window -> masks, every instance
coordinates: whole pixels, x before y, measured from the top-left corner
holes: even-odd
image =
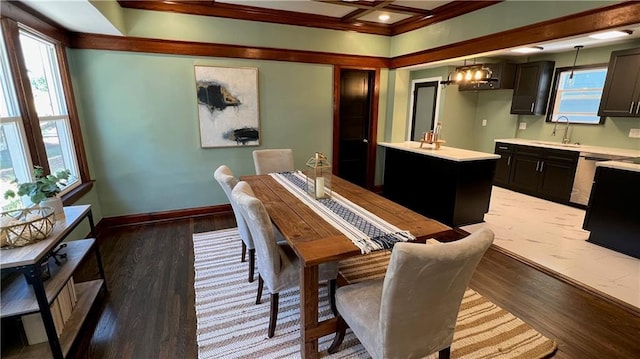
[[[547,122],[557,122],[560,117],[560,122],[566,122],[565,117],[570,123],[593,124],[603,124],[604,118],[597,115],[601,97],[607,72],[607,64],[595,65],[561,68],[556,69],[554,84],[550,105],[547,117]]]
[[[59,67],[54,44],[48,42],[24,31],[20,31],[20,42],[30,83],[33,100],[39,120],[41,132],[45,146],[50,172],[55,173],[64,169],[69,169],[76,180],[69,181],[69,187],[78,182],[78,173],[69,125],[69,118],[65,103],[65,99],[59,72]]]
[[[32,170],[34,165],[42,166],[46,173],[55,173],[64,169],[70,169],[72,177],[62,192],[63,200],[74,194],[81,195],[91,187],[79,130],[79,123],[76,115],[63,45],[60,41],[41,34],[8,18],[2,18],[2,27],[0,31],[0,81],[2,86],[0,90],[0,210],[6,210],[24,207],[31,204],[27,196],[21,199],[4,199],[3,193],[8,189],[16,189],[15,178],[20,182],[32,181]],[[70,86],[64,86],[65,81]]]

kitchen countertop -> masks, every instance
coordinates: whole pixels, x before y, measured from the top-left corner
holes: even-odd
[[[509,143],[519,145],[523,145],[548,148],[567,150],[568,151],[582,152],[594,154],[600,154],[624,157],[640,157],[640,150],[624,149],[620,148],[593,146],[587,145],[565,144],[559,142],[534,140],[513,138],[511,139],[496,139],[495,142]]]
[[[403,142],[394,143],[384,142],[378,142],[378,145],[382,146],[411,152],[428,156],[459,162],[496,159],[500,159],[500,155],[456,148],[446,146],[442,146],[436,150],[434,144],[424,144],[422,149],[420,146],[420,142],[412,141],[407,141]]]
[[[623,170],[629,171],[640,172],[640,164],[617,161],[606,161],[602,162],[597,162],[596,165],[598,167],[605,167]]]

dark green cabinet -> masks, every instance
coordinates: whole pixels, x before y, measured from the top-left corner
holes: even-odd
[[[515,79],[511,110],[510,114],[535,115],[545,115],[550,90],[555,62],[551,61],[539,61],[520,64],[517,65]]]
[[[494,178],[494,184],[520,192],[561,203],[568,203],[570,198],[579,154],[578,152],[553,149],[538,147],[497,143],[495,153],[503,156],[496,167],[496,174]]]
[[[512,172],[510,179],[509,185],[513,188],[526,193],[537,194],[538,190],[538,184],[540,181],[541,172],[539,171],[541,161],[543,157],[543,149],[541,148],[524,146],[517,146],[514,151],[514,156]]]
[[[503,143],[496,143],[495,148],[495,154],[502,156],[497,160],[496,167],[494,177],[494,184],[503,186],[508,185],[513,157],[513,151],[514,145]]]
[[[598,115],[602,116],[619,117],[631,117],[640,118],[640,48],[625,50],[612,52],[610,60],[600,105]]]
[[[594,181],[583,225],[584,229],[590,231],[589,242],[597,244],[640,259],[640,214],[637,210],[637,203],[640,203],[640,172],[629,170],[597,166]]]
[[[492,180],[495,169],[496,159],[492,159],[465,161],[455,161],[393,148],[385,148],[384,182],[384,196],[393,201],[423,215],[454,227],[481,222],[488,211],[492,188]]]

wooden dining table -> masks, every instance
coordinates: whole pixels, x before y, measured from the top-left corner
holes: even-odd
[[[273,223],[288,242],[300,260],[300,296],[301,354],[302,358],[318,358],[318,339],[336,331],[337,318],[333,318],[318,322],[318,264],[340,260],[361,255],[360,249],[349,239],[332,225],[326,221],[269,175],[257,175],[255,176],[242,176],[240,179],[249,183],[258,199],[263,202]],[[383,197],[332,175],[331,183],[332,191],[338,193],[352,202],[402,230],[406,230],[415,236],[417,241],[424,241],[429,238],[450,237],[454,230],[439,222],[425,217]]]

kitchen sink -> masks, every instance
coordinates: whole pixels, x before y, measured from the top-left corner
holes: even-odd
[[[580,146],[580,144],[574,143],[576,144],[567,143],[565,144],[556,142],[548,141],[532,141],[532,143],[546,145],[557,146],[564,147],[579,148]]]

